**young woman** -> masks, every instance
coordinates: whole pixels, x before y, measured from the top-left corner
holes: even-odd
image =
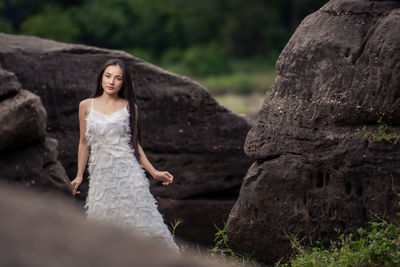
[[[112,59],[105,62],[98,74],[96,89],[89,98],[80,102],[79,109],[80,141],[78,151],[78,165],[77,176],[71,183],[74,194],[79,194],[78,187],[82,182],[84,170],[88,159],[89,181],[89,189],[85,207],[87,218],[102,222],[111,223],[117,225],[141,235],[160,240],[179,254],[179,249],[175,243],[169,230],[157,208],[157,203],[149,189],[149,182],[145,174],[143,167],[157,180],[161,180],[163,185],[167,185],[173,182],[173,177],[169,172],[156,170],[148,160],[140,144],[141,140],[140,115],[129,71],[120,59]]]

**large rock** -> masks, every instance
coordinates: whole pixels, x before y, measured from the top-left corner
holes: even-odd
[[[95,81],[98,69],[109,58],[120,58],[124,60],[131,71],[142,116],[142,145],[150,161],[158,170],[167,170],[174,175],[174,183],[166,187],[150,177],[152,193],[159,197],[179,199],[188,199],[199,196],[207,197],[208,194],[223,193],[232,190],[239,189],[244,175],[250,165],[250,161],[243,151],[245,137],[250,127],[249,122],[231,112],[216,102],[207,90],[197,83],[185,77],[173,74],[121,51],[103,49],[81,45],[61,43],[34,37],[8,35],[0,33],[0,62],[5,69],[15,74],[23,87],[39,95],[47,111],[48,116],[47,131],[49,136],[59,141],[60,153],[59,158],[71,180],[76,176],[78,142],[79,138],[78,107],[80,101],[88,97],[95,87]],[[87,194],[87,178],[81,186],[82,194],[78,197],[83,201]],[[221,207],[225,207],[226,211],[231,210],[225,203],[221,203]],[[199,238],[200,240],[205,234],[214,235],[203,231]],[[219,216],[218,220],[228,218]],[[237,195],[230,198],[235,201]],[[213,207],[215,202],[211,199]]]
[[[379,117],[391,124],[393,131],[400,133],[400,20],[400,1],[346,1],[338,0],[329,2],[316,12],[305,18],[282,52],[277,62],[277,78],[272,88],[267,93],[257,122],[248,133],[245,145],[245,153],[254,160],[243,182],[238,200],[230,214],[227,227],[228,237],[239,251],[254,251],[257,258],[263,261],[272,262],[291,253],[290,244],[284,232],[306,236],[326,243],[337,236],[335,229],[351,230],[364,225],[377,214],[385,214],[397,221],[398,200],[394,188],[400,193],[400,144],[395,145],[354,134],[357,128],[367,125],[366,132],[377,132]]]
[[[58,159],[57,140],[46,136],[46,128],[47,114],[39,97],[30,91],[22,89],[21,85],[16,77],[13,73],[0,68],[0,178],[14,184],[16,183],[28,187],[34,188],[44,193],[54,190],[72,196],[72,188],[64,169]]]
[[[0,112],[0,126],[1,124],[0,133],[0,150],[10,149],[11,148],[28,146],[32,144],[44,141],[46,132],[46,112],[38,96],[26,90],[20,89],[16,94],[1,101]]]
[[[206,267],[219,266],[232,266],[225,264],[217,264],[199,255],[195,259],[191,254],[184,252],[181,258],[159,243],[153,242],[138,237],[134,234],[108,224],[101,224],[86,220],[79,208],[70,201],[59,195],[51,194],[45,196],[37,194],[32,191],[24,190],[9,186],[0,181],[0,211],[2,218],[0,222],[0,247],[1,253],[0,266],[30,266],[34,267],[69,266],[95,266],[99,267],[106,266],[139,266],[143,267],[170,266]]]

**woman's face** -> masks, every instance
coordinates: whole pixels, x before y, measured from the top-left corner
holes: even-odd
[[[105,68],[105,69],[103,73],[102,80],[102,87],[105,93],[112,95],[117,94],[121,88],[123,84],[123,72],[122,68],[118,65],[110,65]]]

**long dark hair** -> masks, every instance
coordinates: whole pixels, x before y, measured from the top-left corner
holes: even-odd
[[[131,77],[130,72],[127,68],[122,60],[118,59],[110,59],[105,62],[100,69],[97,76],[97,82],[95,91],[89,96],[92,98],[99,96],[103,94],[102,81],[102,77],[105,69],[110,65],[119,65],[123,71],[123,84],[119,92],[118,91],[118,96],[125,99],[129,101],[130,119],[130,127],[132,135],[130,142],[134,149],[134,155],[139,162],[140,156],[138,149],[138,143],[141,143],[141,127],[140,118],[139,107],[137,103],[132,80]]]

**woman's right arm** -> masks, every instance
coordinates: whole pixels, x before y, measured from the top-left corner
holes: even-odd
[[[80,102],[79,107],[79,120],[80,136],[78,150],[78,166],[76,178],[71,182],[73,189],[73,194],[78,194],[81,192],[77,190],[78,186],[82,183],[83,178],[83,174],[85,169],[89,154],[89,146],[85,135],[86,129],[86,117],[88,110],[89,98]]]

